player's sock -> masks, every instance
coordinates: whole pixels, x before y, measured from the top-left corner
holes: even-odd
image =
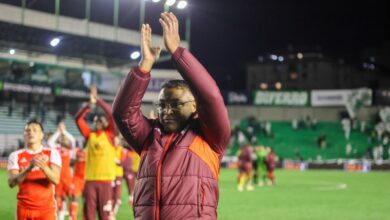
[[[120,199],[118,199],[115,204],[113,212],[115,216],[117,214],[120,206],[122,202]]]
[[[56,197],[57,209],[58,212],[61,212],[62,210],[62,208],[63,202],[61,197]]]
[[[78,206],[78,202],[76,201],[74,201],[70,203],[69,211],[70,220],[77,220]]]
[[[65,216],[63,210],[62,212],[63,206],[63,201],[61,197],[56,197],[57,209],[58,215],[57,213],[58,217],[58,220],[64,220]]]
[[[238,183],[238,191],[243,191],[244,186],[245,182],[245,177],[241,175],[240,175]]]
[[[62,210],[61,211],[64,215],[65,216],[69,215],[69,213],[67,209],[66,202],[66,201],[67,200],[63,199]]]
[[[270,183],[270,185],[274,185],[274,177],[272,173],[269,173],[268,176]]]
[[[129,205],[133,207],[133,195],[131,195],[133,194],[129,195],[129,199],[128,200]]]

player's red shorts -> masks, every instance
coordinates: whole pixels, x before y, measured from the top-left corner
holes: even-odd
[[[82,193],[84,189],[85,181],[84,179],[79,177],[75,176],[73,179],[71,186],[71,191],[70,193],[72,196],[79,197]]]
[[[54,208],[52,208],[41,210],[28,209],[21,206],[17,206],[17,220],[56,220],[56,209]]]
[[[67,177],[65,178],[61,178],[59,184],[56,185],[55,190],[55,195],[58,196],[64,196],[69,195],[71,187],[72,182],[72,178],[71,177]]]

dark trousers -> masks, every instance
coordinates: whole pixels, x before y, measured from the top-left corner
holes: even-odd
[[[96,210],[100,220],[108,220],[110,215],[112,211],[112,190],[111,181],[86,181],[84,191],[84,205],[83,209],[85,220],[95,220],[96,216]]]

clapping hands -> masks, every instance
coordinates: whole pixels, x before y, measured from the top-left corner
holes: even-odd
[[[152,45],[152,30],[149,24],[143,24],[141,28],[141,52],[142,56],[141,61],[139,66],[142,71],[146,72],[150,72],[154,63],[156,62],[160,55],[162,49],[160,46],[154,47]],[[179,23],[176,17],[173,13],[165,12],[161,14],[159,21],[163,30],[163,34],[164,42],[166,48],[170,54],[173,54],[180,45]]]

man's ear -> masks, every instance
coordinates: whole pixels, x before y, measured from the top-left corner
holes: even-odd
[[[194,113],[196,112],[196,102],[194,101],[191,105],[191,112]]]

